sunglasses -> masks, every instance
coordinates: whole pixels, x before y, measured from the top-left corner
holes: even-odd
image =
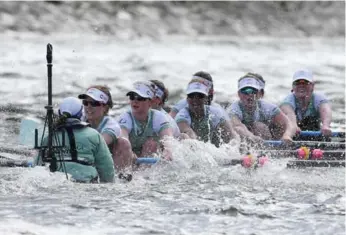
[[[258,90],[254,88],[248,87],[246,88],[244,88],[240,90],[240,93],[247,95],[253,94],[257,94],[258,92]]]
[[[83,100],[82,102],[84,106],[88,106],[90,104],[91,107],[97,107],[102,105],[104,104],[98,101],[91,101]]]
[[[307,85],[312,84],[308,81],[303,79],[299,80],[298,80],[294,82],[293,83],[294,86],[301,85]]]
[[[206,97],[204,94],[200,93],[190,93],[192,94],[188,94],[187,97],[191,99],[202,99]]]
[[[142,96],[133,95],[129,95],[129,99],[132,101],[136,100],[137,101],[144,101],[148,100],[148,98],[140,97]]]

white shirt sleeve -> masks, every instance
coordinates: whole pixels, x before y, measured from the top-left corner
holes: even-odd
[[[221,110],[222,114],[226,120],[230,120],[230,118],[228,114],[224,108],[219,104],[214,102],[212,102],[211,105],[212,107],[216,107]]]
[[[120,126],[117,121],[113,118],[109,116],[108,115],[105,126],[102,129],[100,133],[107,133],[114,137],[116,139],[120,137],[121,130]]]
[[[162,130],[169,128],[171,128],[173,129],[167,116],[163,113],[157,110],[152,110],[153,112],[153,131],[159,134]]]
[[[239,100],[234,102],[227,108],[227,113],[230,118],[233,116],[237,117],[241,122],[243,119],[242,109],[241,111],[239,104]]]
[[[188,125],[191,126],[191,118],[189,113],[187,109],[185,108],[184,108],[180,110],[177,114],[175,118],[176,123],[178,124],[180,122],[187,122]]]
[[[182,109],[188,106],[188,104],[186,98],[185,98],[183,99],[182,99],[172,107],[172,110],[177,113]]]
[[[130,133],[133,127],[133,122],[129,112],[124,112],[126,113],[122,113],[118,118],[118,122],[121,128],[124,128]]]
[[[213,106],[209,106],[210,113],[210,117],[212,122],[213,128],[215,128],[219,125],[227,120],[225,116],[224,110],[223,110],[221,106],[221,108]]]

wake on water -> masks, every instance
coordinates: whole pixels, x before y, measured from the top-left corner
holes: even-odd
[[[291,73],[301,66],[312,68],[318,78],[316,89],[325,93],[332,99],[334,115],[333,128],[344,129],[345,120],[344,45],[345,2],[180,2],[62,2],[58,3],[36,2],[3,2],[0,6],[0,28],[3,33],[4,41],[0,91],[3,122],[0,128],[3,134],[1,142],[17,147],[18,122],[28,116],[43,117],[46,100],[45,46],[48,42],[54,45],[54,102],[58,103],[61,98],[78,94],[92,83],[106,83],[112,87],[113,100],[117,101],[112,115],[116,116],[128,108],[125,93],[135,79],[161,79],[171,91],[169,106],[185,96],[185,85],[192,74],[202,68],[212,73],[215,78],[216,101],[231,101],[234,97],[237,78],[249,70],[261,73],[268,82],[266,98],[276,103],[290,90]],[[192,140],[179,141],[173,141],[173,161],[160,163],[135,172],[131,183],[116,178],[115,184],[83,184],[70,182],[63,173],[51,173],[46,167],[24,168],[0,168],[0,233],[7,234],[232,234],[345,234],[345,168],[286,169],[287,159],[272,159],[264,166],[254,171],[249,171],[240,166],[222,166],[232,159],[241,157],[236,142],[219,147]]]

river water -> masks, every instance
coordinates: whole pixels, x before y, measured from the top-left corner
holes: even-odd
[[[2,234],[233,234],[343,234],[345,230],[345,169],[321,169],[291,170],[285,168],[286,160],[274,160],[265,167],[249,175],[242,167],[220,167],[217,163],[228,158],[240,157],[235,148],[229,146],[217,149],[209,145],[188,141],[184,143],[176,143],[174,154],[176,160],[173,164],[155,166],[151,169],[136,173],[132,182],[127,183],[120,181],[107,185],[87,185],[70,183],[62,174],[50,174],[45,168],[19,169],[1,168],[0,189],[1,193],[0,218],[0,230]],[[20,119],[28,116],[41,117],[45,115],[44,106],[47,102],[46,43],[53,43],[53,103],[57,104],[61,98],[71,95],[77,95],[91,84],[108,84],[112,89],[113,99],[117,104],[111,114],[116,116],[127,108],[126,91],[134,80],[158,79],[163,81],[171,91],[170,105],[184,96],[184,89],[192,74],[199,70],[209,71],[215,79],[216,100],[222,102],[235,100],[237,79],[247,71],[255,71],[262,74],[267,82],[266,99],[276,103],[289,93],[292,73],[298,68],[307,67],[313,70],[317,79],[316,90],[323,92],[332,100],[334,115],[333,128],[344,131],[345,118],[344,43],[343,39],[309,38],[305,39],[245,38],[203,38],[192,40],[171,37],[158,42],[139,40],[131,42],[113,41],[111,37],[91,36],[86,38],[63,36],[45,37],[22,33],[3,35],[7,46],[2,48],[1,94],[3,142],[11,146],[16,146]]]
[[[51,174],[45,167],[25,168],[0,168],[0,234],[212,234],[345,234],[345,169],[311,169],[295,170],[286,168],[286,159],[272,160],[265,166],[253,172],[248,172],[239,166],[221,167],[220,163],[239,156],[234,145],[224,146],[218,149],[210,145],[191,141],[176,143],[173,155],[175,160],[169,164],[164,163],[136,173],[132,182],[117,181],[113,184],[96,185],[78,184],[67,181],[62,173]],[[345,130],[345,45],[343,37],[312,37],[306,38],[237,36],[163,37],[159,40],[140,38],[129,41],[116,39],[111,36],[67,34],[44,35],[33,33],[10,32],[1,35],[2,40],[0,68],[0,85],[1,144],[15,148],[18,144],[19,122],[24,117],[44,118],[47,92],[46,44],[50,42],[53,46],[53,102],[55,106],[63,97],[80,94],[91,84],[107,84],[111,89],[116,104],[111,113],[115,117],[128,108],[128,102],[125,95],[134,80],[159,79],[170,89],[169,106],[184,97],[185,86],[195,71],[204,70],[211,73],[215,81],[216,101],[226,104],[236,99],[237,79],[250,70],[262,74],[267,82],[265,99],[277,103],[290,93],[292,74],[299,68],[306,67],[313,71],[317,80],[315,89],[326,94],[330,98],[333,109],[333,121],[332,126],[334,130]]]

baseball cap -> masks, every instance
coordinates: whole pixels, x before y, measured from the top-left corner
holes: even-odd
[[[86,99],[87,97],[88,96],[94,100],[97,101],[101,102],[105,104],[107,104],[107,103],[109,99],[108,95],[102,91],[96,88],[89,88],[86,93],[82,94],[81,94],[77,97],[80,99]]]
[[[209,89],[208,86],[200,82],[191,82],[193,83],[189,83],[187,88],[186,93],[187,95],[193,93],[201,93],[207,96],[208,96]]]
[[[258,79],[251,77],[246,77],[242,79],[238,82],[238,90],[242,90],[241,89],[246,87],[250,87],[254,88],[258,90],[263,89],[260,87],[262,87],[259,82]]]
[[[71,117],[75,117],[80,119],[83,113],[83,107],[82,102],[78,99],[74,97],[68,97],[64,99],[63,99],[59,106],[59,114],[62,115],[64,114],[62,113],[66,113],[70,114]]]
[[[146,82],[135,82],[133,85],[132,89],[125,95],[128,96],[132,93],[135,93],[140,96],[144,98],[147,98],[152,99],[154,96],[154,92],[152,87],[151,89],[151,84]]]
[[[303,69],[296,71],[293,76],[293,82],[294,82],[301,79],[306,80],[310,82],[313,82],[314,81],[312,72],[306,69]]]

